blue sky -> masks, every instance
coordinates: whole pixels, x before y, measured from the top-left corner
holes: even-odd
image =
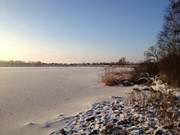
[[[109,61],[116,61],[121,57],[125,56],[130,60],[143,60],[143,51],[150,46],[155,44],[158,32],[159,32],[163,23],[163,16],[169,0],[0,0],[0,60],[16,60],[35,61],[40,60],[46,62],[86,62]]]

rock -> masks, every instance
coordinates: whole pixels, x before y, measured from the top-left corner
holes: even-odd
[[[146,91],[150,91],[152,89],[149,87],[145,87],[141,90]]]
[[[154,134],[155,135],[165,135],[167,134],[163,131],[165,130],[159,129],[157,129]]]
[[[63,129],[61,131],[60,129],[60,133],[63,135],[68,135],[68,132]]]
[[[31,122],[26,125],[30,126],[34,126],[36,124],[32,122]]]
[[[89,135],[98,135],[99,134],[99,130],[95,130],[97,129],[93,130],[90,134],[89,132]]]
[[[118,109],[116,106],[112,105],[112,110],[115,111]]]
[[[140,135],[139,130],[137,129],[133,130],[131,132],[132,135]]]
[[[125,120],[120,121],[119,120],[118,125],[122,125],[126,127],[128,125],[132,123],[130,122],[129,121],[125,119]]]
[[[147,72],[143,73],[141,73],[139,77],[142,78],[143,77],[150,78],[150,74]]]
[[[107,123],[106,128],[106,129],[110,129],[113,128],[113,123]]]
[[[149,79],[146,83],[147,86],[151,86],[153,83],[154,82],[153,79]]]
[[[142,73],[136,78],[135,83],[138,84],[145,84],[145,83],[149,85],[153,83],[153,81],[150,77],[150,74],[146,72],[144,73]]]
[[[48,135],[55,135],[56,133],[54,130],[53,132]]]
[[[88,121],[94,121],[95,120],[95,116],[90,116],[92,117],[89,117],[85,120]]]
[[[148,82],[149,78],[145,77],[143,77],[139,78],[136,82],[136,84],[144,84]]]
[[[122,80],[121,83],[123,86],[133,86],[135,84],[129,80]]]
[[[125,135],[123,130],[121,128],[115,127],[113,128],[112,128],[110,132],[111,134],[112,135],[122,135],[120,134]]]
[[[142,90],[138,88],[134,88],[133,90],[139,92]]]
[[[48,122],[44,124],[43,128],[50,128],[51,127],[50,122],[49,124]]]
[[[96,112],[97,116],[98,115],[102,113],[99,111]]]
[[[112,121],[114,124],[118,122],[118,119],[113,119]]]

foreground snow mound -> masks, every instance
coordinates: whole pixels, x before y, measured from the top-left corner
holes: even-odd
[[[160,135],[169,135],[170,133],[159,125],[158,126],[158,121],[156,117],[156,113],[154,108],[150,109],[146,110],[146,109],[139,106],[138,104],[128,105],[127,104],[123,98],[119,97],[112,97],[112,98],[93,104],[91,109],[86,112],[82,113],[80,113],[77,115],[71,118],[72,119],[68,121],[67,120],[66,125],[63,129],[52,132],[50,135],[104,135],[144,135],[142,134],[149,135],[153,134]]]

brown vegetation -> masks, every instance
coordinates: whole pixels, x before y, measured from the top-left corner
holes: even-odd
[[[120,81],[127,80],[131,80],[132,78],[133,70],[121,70],[121,68],[119,68],[119,71],[117,67],[116,68],[110,67],[106,67],[108,68],[105,68],[103,75],[102,74],[101,79],[102,83],[103,83],[108,86],[113,86],[118,85],[122,82]]]
[[[135,70],[133,76],[133,80],[137,80],[135,79],[142,73],[148,73],[151,75],[149,76],[154,76],[158,74],[159,72],[159,68],[158,64],[150,61],[146,61],[139,64],[139,65],[135,67]]]
[[[159,74],[162,80],[174,86],[180,86],[180,9],[180,1],[176,2],[173,0],[171,0],[168,9],[164,18],[164,24],[161,31],[160,31],[156,45],[149,48],[145,53],[146,59],[147,57],[147,62],[145,62],[138,67],[140,68],[136,71],[140,70],[143,71],[145,68],[145,70],[153,75],[155,75]]]
[[[174,86],[180,86],[180,54],[171,54],[163,58],[160,62],[160,67],[161,71],[160,72],[160,76],[162,80]]]
[[[137,78],[137,76],[141,73],[147,72],[148,73],[152,76],[154,76],[159,75],[161,80],[167,83],[172,86],[179,87],[180,85],[180,54],[174,53],[172,53],[165,56],[159,60],[159,62],[155,63],[157,62],[146,61],[140,64],[135,68],[134,77],[132,78]]]
[[[164,126],[162,127],[169,130],[174,134],[178,134],[180,131],[178,119],[179,118],[178,113],[178,108],[180,108],[180,103],[175,95],[173,90],[167,89],[160,90],[162,89],[155,90],[152,88],[150,88],[149,91],[142,90],[136,89],[130,93],[129,97],[127,102],[128,102],[133,105],[137,105],[136,104],[141,107],[145,110],[154,110],[154,111],[159,123],[159,125]]]
[[[119,81],[116,75],[115,75],[110,71],[111,70],[106,68],[103,75],[102,76],[101,80],[105,85],[110,86],[118,85]]]

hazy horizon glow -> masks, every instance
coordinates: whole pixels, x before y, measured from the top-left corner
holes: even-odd
[[[0,0],[0,60],[17,60],[32,61],[55,62],[69,63],[72,62],[89,62],[116,61],[121,57],[126,56],[128,60],[143,60],[143,51],[150,46],[155,44],[157,34],[161,27],[165,9],[168,3],[168,0],[161,1],[153,0],[149,1],[145,0],[134,1],[130,0],[50,0]]]

